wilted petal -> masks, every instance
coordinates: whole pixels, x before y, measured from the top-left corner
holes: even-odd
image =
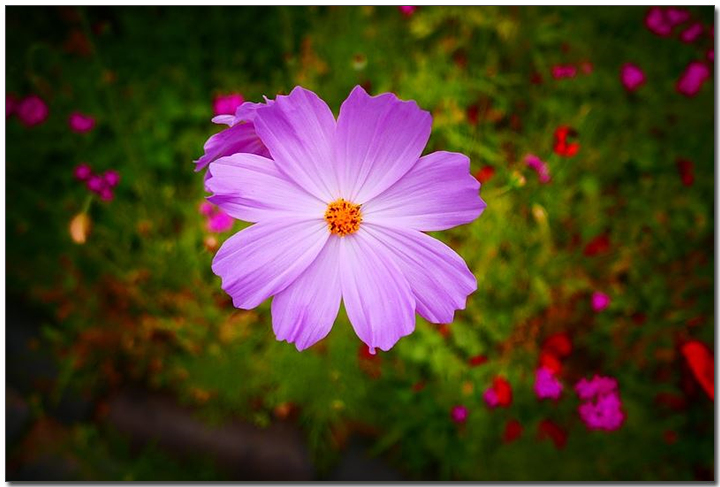
[[[420,109],[414,101],[401,101],[394,94],[386,93],[372,98],[360,86],[356,86],[341,106],[337,127],[336,162],[339,184],[345,198],[360,204],[364,203],[386,190],[403,176],[418,160],[428,140],[431,131],[432,119],[429,113]]]
[[[273,329],[278,340],[285,340],[294,344],[299,351],[306,349],[325,337],[329,333],[338,314],[341,298],[341,292],[338,269],[340,238],[329,238],[323,249],[312,264],[288,287],[273,298],[272,305],[272,313]]]
[[[213,272],[222,278],[222,288],[231,296],[236,307],[244,309],[252,309],[269,297],[281,291],[294,282],[315,259],[324,245],[329,235],[325,222],[321,220],[299,220],[295,218],[281,218],[262,222],[239,232],[224,242],[214,258],[212,265]]]

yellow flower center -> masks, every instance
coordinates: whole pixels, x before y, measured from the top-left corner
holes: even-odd
[[[358,230],[362,221],[361,205],[357,205],[341,198],[329,204],[324,216],[328,224],[328,228],[331,233],[343,237]]]

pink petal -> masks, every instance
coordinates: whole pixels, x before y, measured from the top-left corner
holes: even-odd
[[[296,348],[301,351],[315,344],[329,333],[338,314],[341,298],[341,290],[338,271],[340,238],[329,238],[323,249],[312,264],[289,286],[274,297],[272,303],[272,313],[273,329],[278,340],[286,340],[290,343],[295,343]]]
[[[443,230],[475,220],[485,209],[486,205],[479,195],[480,183],[469,173],[470,161],[464,154],[440,151],[423,157],[403,176],[391,187],[363,205],[363,220],[394,227],[398,226],[424,231],[432,231]]]
[[[196,161],[196,172],[204,169],[207,165],[221,157],[232,155],[238,153],[248,153],[260,155],[264,157],[269,157],[269,153],[258,136],[252,123],[242,123],[226,129],[210,137],[204,145],[204,155]]]
[[[369,96],[362,87],[356,86],[341,106],[337,127],[336,160],[339,184],[345,198],[360,204],[364,203],[386,190],[396,182],[416,164],[428,140],[431,131],[432,119],[429,113],[420,109],[414,101],[401,101],[393,94],[387,93],[373,97]]]
[[[438,240],[420,232],[412,230],[387,228],[367,223],[363,226],[368,233],[384,246],[404,275],[411,287],[416,303],[417,312],[428,321],[439,324],[452,322],[455,310],[465,308],[467,296],[477,290],[477,281],[462,258],[450,248]]]
[[[237,233],[225,241],[215,256],[212,265],[213,272],[222,278],[222,288],[231,296],[236,307],[244,309],[252,309],[269,297],[281,291],[294,282],[314,260],[324,245],[329,235],[325,222],[321,219],[315,221],[292,218],[280,218],[258,223]]]
[[[215,194],[208,199],[236,219],[253,222],[279,217],[278,215],[298,215],[322,220],[327,205],[310,194],[290,180],[278,168],[274,161],[257,155],[241,153],[219,159],[212,163],[209,169],[210,178],[206,182],[206,189]]]
[[[412,333],[415,327],[415,303],[410,286],[395,262],[392,254],[388,251],[374,238],[361,228],[358,232],[342,238],[340,252],[339,268],[343,299],[348,317],[357,335],[370,349],[370,353],[374,353],[375,347],[387,352],[402,337]]]
[[[340,197],[337,191],[333,168],[333,150],[335,131],[335,121],[332,113],[326,104],[316,94],[301,87],[296,87],[288,96],[278,96],[273,104],[260,107],[256,110],[254,123],[258,134],[281,170],[304,189],[318,198],[328,203]]]

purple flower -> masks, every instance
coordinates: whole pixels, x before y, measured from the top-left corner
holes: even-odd
[[[234,223],[234,219],[223,211],[219,210],[208,217],[207,223],[207,227],[208,231],[216,233],[222,233],[231,229]]]
[[[85,163],[81,163],[75,168],[74,173],[74,177],[81,181],[85,181],[89,179],[92,174],[92,170],[90,166]]]
[[[120,181],[120,177],[119,173],[115,170],[109,170],[104,173],[103,177],[104,181],[109,188],[113,188],[118,185],[119,181]]]
[[[483,394],[483,399],[487,405],[491,408],[496,408],[499,404],[499,398],[497,392],[494,387],[488,387]]]
[[[692,24],[687,28],[681,32],[680,36],[680,40],[685,43],[691,43],[697,40],[703,33],[704,29],[701,23],[697,22]]]
[[[646,26],[650,31],[659,36],[666,37],[670,35],[674,26],[669,20],[665,11],[659,7],[653,7],[649,9],[645,19]]]
[[[560,397],[563,387],[559,380],[555,376],[552,371],[544,367],[541,367],[536,370],[536,374],[534,388],[536,395],[539,399],[557,399]]]
[[[206,201],[205,201],[200,204],[199,209],[199,213],[202,215],[206,216],[210,216],[215,213],[215,209],[216,207],[210,203]]]
[[[610,296],[604,293],[595,291],[597,292],[593,292],[591,299],[591,303],[592,307],[595,312],[599,312],[605,309],[610,305],[611,301]]]
[[[19,101],[15,95],[11,94],[6,94],[6,119],[15,113],[19,105]]]
[[[553,78],[557,79],[568,78],[573,78],[577,73],[577,68],[573,65],[554,65],[551,71]]]
[[[49,112],[47,104],[42,99],[36,95],[30,95],[20,102],[17,108],[17,115],[20,120],[25,126],[30,127],[38,125],[42,123],[47,119]]]
[[[581,400],[590,400],[598,396],[610,393],[616,390],[618,386],[616,379],[609,377],[595,375],[591,380],[581,379],[575,386],[575,390]]]
[[[103,201],[111,201],[115,197],[111,188],[107,186],[103,186],[100,191],[99,193],[100,197]]]
[[[387,352],[399,339],[415,330],[415,312],[434,323],[451,323],[455,310],[464,308],[467,296],[476,290],[476,280],[460,256],[445,245],[422,232],[443,230],[475,220],[487,206],[478,195],[479,183],[469,173],[469,159],[460,153],[436,152],[420,158],[431,131],[432,117],[413,102],[404,102],[389,93],[373,97],[357,86],[341,106],[337,122],[327,105],[312,92],[297,86],[290,94],[254,108],[253,126],[272,159],[248,153],[237,153],[210,163],[207,187],[215,194],[207,199],[235,218],[256,223],[229,238],[216,254],[211,269],[222,278],[222,286],[239,309],[252,309],[271,296],[273,329],[278,339],[293,343],[301,351],[327,336],[338,314],[341,298],[354,331],[372,352],[377,347]]]
[[[238,93],[232,93],[232,94],[216,96],[213,102],[213,107],[214,115],[233,115],[238,107],[245,101],[242,95]]]
[[[710,69],[703,63],[699,61],[693,61],[688,65],[678,81],[676,87],[677,91],[686,96],[691,97],[697,95],[701,88],[703,83],[710,77]]]
[[[621,80],[626,89],[631,92],[635,90],[645,83],[645,75],[641,68],[634,64],[630,63],[625,63],[621,69]]]
[[[78,133],[85,133],[90,131],[94,128],[95,124],[95,119],[91,116],[83,114],[79,112],[74,112],[70,114],[68,119],[68,123],[71,130]]]
[[[542,184],[549,183],[551,179],[550,177],[548,165],[538,157],[532,154],[528,154],[525,159],[526,164],[538,174],[539,180]]]
[[[600,396],[594,401],[585,402],[578,407],[578,411],[581,418],[588,428],[594,430],[601,430],[612,431],[618,429],[622,424],[625,417],[622,411],[622,404],[617,391]]]
[[[86,185],[89,190],[98,194],[102,191],[102,189],[106,187],[105,182],[102,176],[96,175],[91,175],[86,181]]]
[[[403,15],[408,17],[412,15],[418,7],[414,6],[398,6],[398,8]]]
[[[681,24],[690,19],[690,11],[676,7],[669,7],[664,11],[666,23],[673,27],[677,25]]]
[[[468,414],[468,410],[465,406],[457,405],[452,408],[451,412],[451,416],[452,420],[456,423],[463,423],[467,420]]]

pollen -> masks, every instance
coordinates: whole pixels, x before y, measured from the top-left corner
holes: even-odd
[[[356,232],[359,228],[362,221],[361,205],[354,204],[341,198],[329,204],[324,216],[327,222],[329,231],[333,234],[343,237]]]

